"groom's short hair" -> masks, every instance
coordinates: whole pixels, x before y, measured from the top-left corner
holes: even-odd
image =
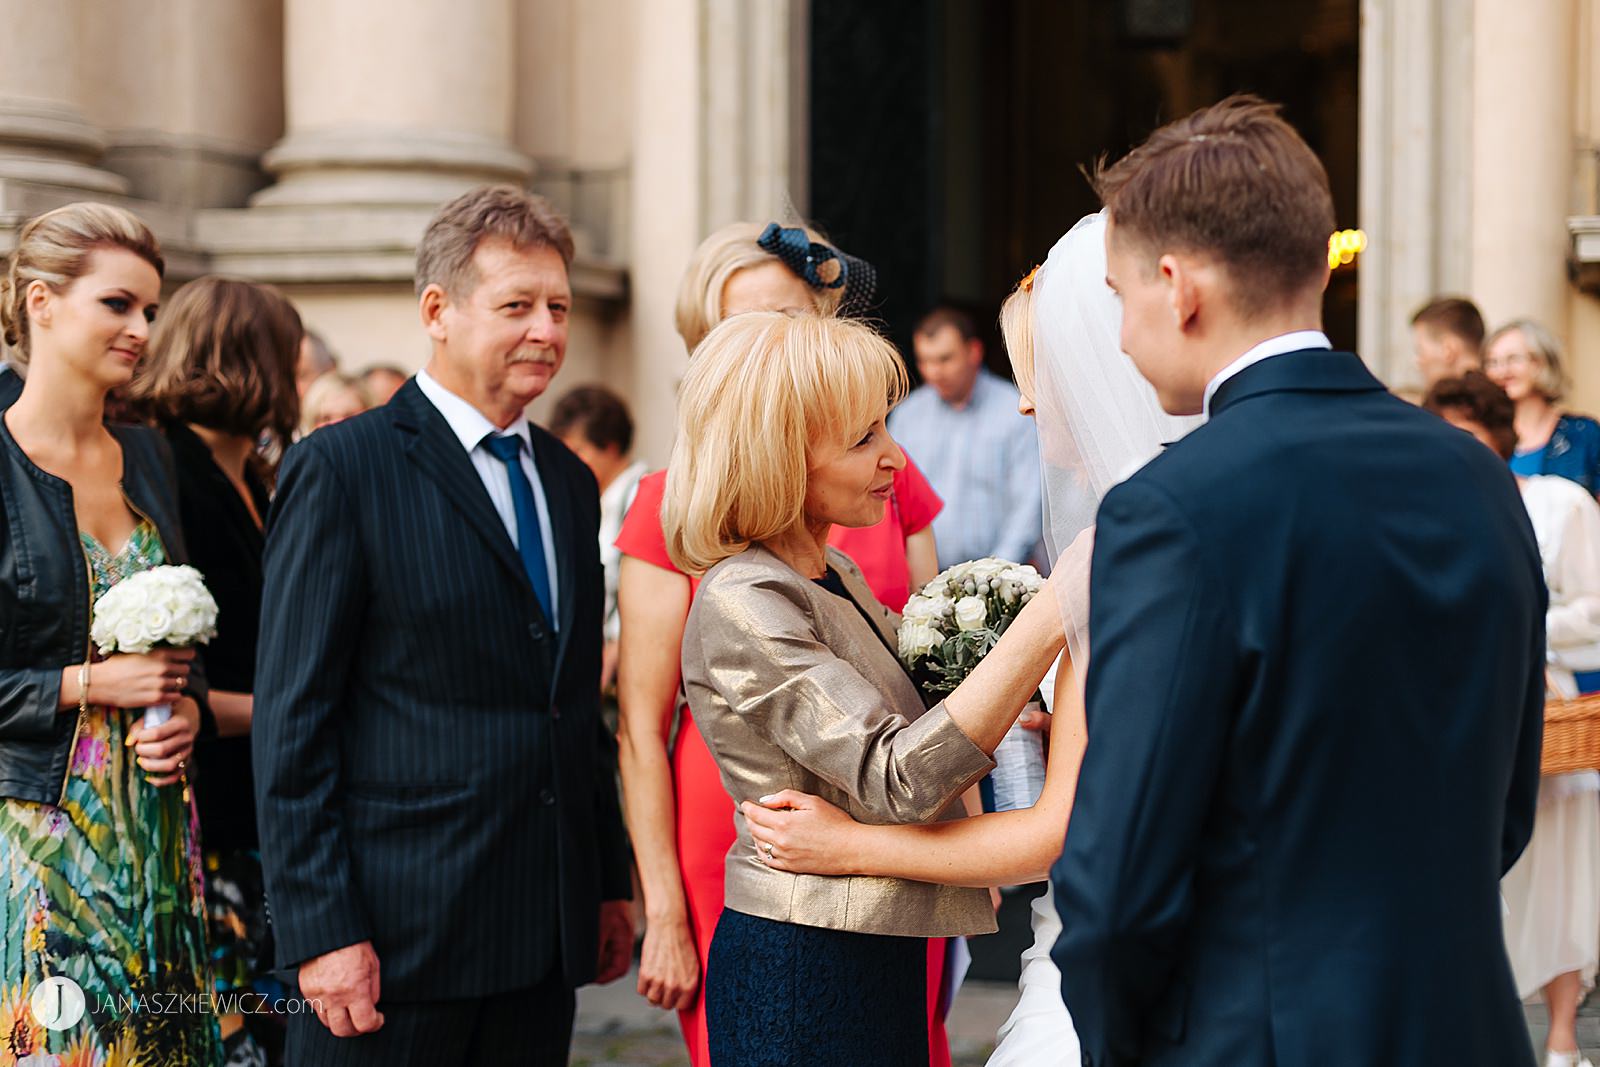
[[[1248,319],[1282,304],[1323,281],[1329,238],[1336,224],[1326,170],[1305,141],[1281,116],[1279,107],[1250,94],[1237,94],[1156,130],[1144,143],[1113,164],[1102,158],[1090,177],[1110,215],[1117,241],[1131,240],[1153,260],[1168,251],[1208,253],[1222,263],[1230,277],[1236,309]]]

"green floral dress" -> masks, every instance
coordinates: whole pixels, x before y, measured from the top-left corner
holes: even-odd
[[[193,809],[180,786],[152,787],[124,739],[138,712],[93,706],[79,725],[61,806],[0,799],[0,1067],[170,1067],[221,1064],[222,1048],[207,973],[202,884]],[[96,600],[121,579],[166,562],[159,538],[148,522],[141,522],[124,548],[114,556],[86,533],[81,538],[92,570]],[[34,991],[53,976],[71,979],[83,992],[83,1019],[65,1030],[48,1029],[29,1007]]]

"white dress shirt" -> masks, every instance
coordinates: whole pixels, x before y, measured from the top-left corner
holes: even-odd
[[[601,562],[605,573],[605,620],[603,626],[604,639],[610,643],[620,638],[620,620],[617,609],[617,594],[619,582],[621,551],[615,546],[625,517],[636,495],[640,480],[649,470],[643,462],[635,462],[623,470],[600,495],[601,514],[599,536]]]
[[[469,402],[443,386],[424,369],[415,375],[419,388],[446,420],[468,454],[513,544],[518,545],[518,533],[508,468],[483,444],[488,437],[503,435],[501,430]],[[557,628],[559,615],[559,591],[553,530],[547,500],[537,468],[533,461],[531,433],[527,420],[519,418],[503,432],[522,437],[521,464],[532,488],[538,515],[551,596],[552,629]]]
[[[1332,349],[1331,342],[1322,331],[1304,330],[1275,336],[1259,343],[1223,369],[1207,384],[1203,399],[1204,416],[1209,420],[1213,397],[1222,384],[1244,370],[1269,358],[1293,352],[1311,349]]]

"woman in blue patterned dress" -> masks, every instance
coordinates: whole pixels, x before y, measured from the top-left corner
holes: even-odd
[[[0,316],[6,340],[25,366],[24,392],[0,420],[0,911],[0,1064],[54,1064],[70,1067],[217,1065],[222,1055],[206,967],[200,866],[185,768],[199,725],[204,683],[191,651],[99,657],[89,647],[92,603],[115,583],[141,570],[185,560],[166,447],[154,430],[106,428],[103,421],[106,394],[128,382],[148,337],[164,267],[158,246],[144,223],[120,208],[76,203],[46,214],[24,226],[0,291]],[[170,701],[175,714],[161,726],[145,728],[138,709]]]

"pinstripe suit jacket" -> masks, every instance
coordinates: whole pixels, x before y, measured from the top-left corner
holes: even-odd
[[[614,786],[615,748],[598,715],[603,583],[597,543],[598,495],[592,474],[550,434],[533,427],[535,458],[550,506],[559,569],[559,627],[544,619],[518,555],[467,454],[413,380],[385,407],[315,433],[287,453],[268,529],[253,738],[259,830],[280,966],[370,938],[379,957],[384,1000],[426,1000],[481,996],[532,985],[559,964],[574,987],[593,979],[599,903],[629,896],[628,852]]]

